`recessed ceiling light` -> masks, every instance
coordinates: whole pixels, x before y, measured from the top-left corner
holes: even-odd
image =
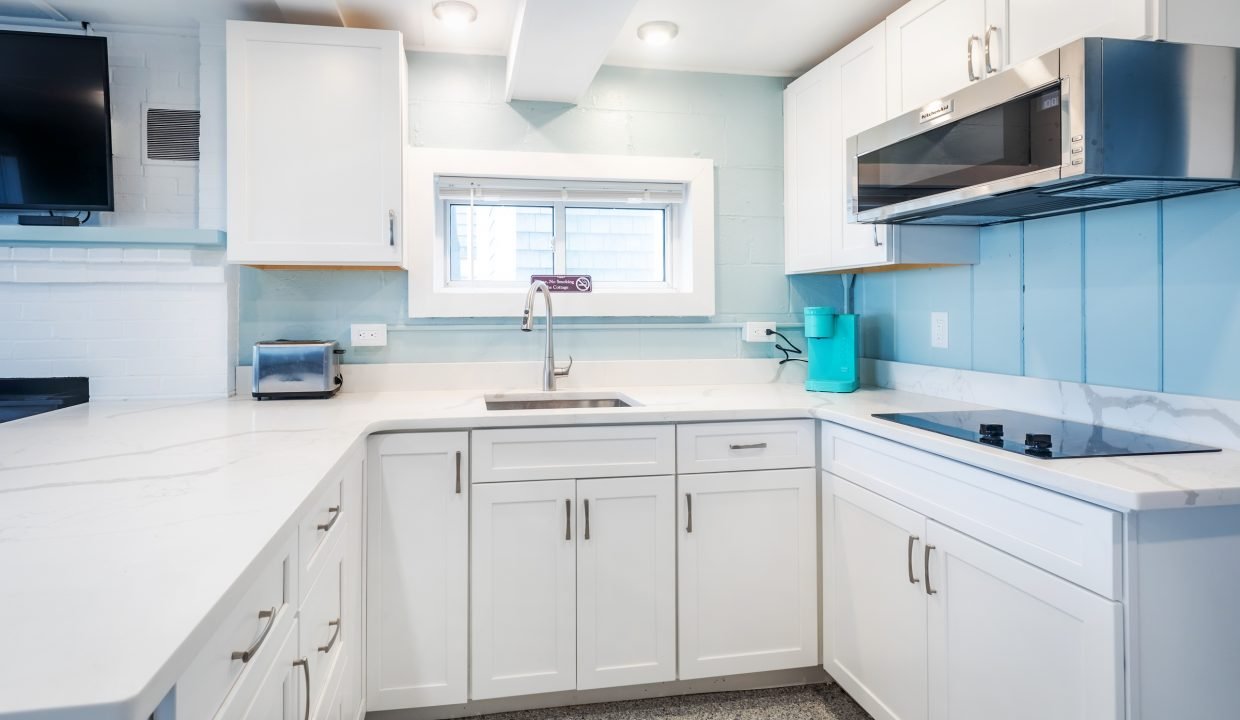
[[[464,27],[475,21],[477,17],[477,9],[471,4],[462,0],[444,0],[434,4],[432,8],[433,15],[447,26],[457,28]]]
[[[651,45],[664,45],[668,43],[678,35],[679,29],[675,23],[668,21],[653,21],[642,24],[637,30],[637,36],[643,41]]]

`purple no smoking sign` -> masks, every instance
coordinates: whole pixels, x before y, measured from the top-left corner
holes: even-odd
[[[551,292],[560,293],[592,293],[592,280],[590,275],[531,275],[531,282],[543,281]]]

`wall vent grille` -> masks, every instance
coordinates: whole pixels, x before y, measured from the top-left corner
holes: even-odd
[[[199,143],[200,129],[200,111],[195,109],[180,109],[148,107],[145,116],[145,156],[147,160],[165,162],[197,162],[200,157]]]

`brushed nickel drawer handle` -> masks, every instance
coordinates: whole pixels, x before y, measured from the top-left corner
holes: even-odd
[[[921,581],[913,575],[913,549],[914,545],[919,539],[919,537],[911,534],[908,539],[907,552],[907,563],[908,579],[911,584],[916,584]]]
[[[741,444],[729,444],[729,450],[735,450],[764,449],[769,445],[765,442],[757,442],[759,443]]]
[[[686,500],[687,518],[686,533],[693,533],[692,524],[692,496],[689,492],[685,494]]]
[[[244,651],[234,651],[231,655],[232,660],[240,660],[244,663],[248,663],[253,657],[262,645],[273,626],[275,621],[276,607],[273,606],[271,609],[258,612],[258,618],[261,619],[267,618],[267,622],[259,636],[254,642],[250,648]]]
[[[308,658],[303,657],[293,662],[294,667],[299,666],[303,669],[305,694],[305,703],[304,720],[309,720],[310,714],[310,701],[311,697],[310,686],[310,675]]]
[[[584,505],[584,534],[583,536],[584,540],[590,540],[590,507],[589,500],[587,499],[583,501]]]
[[[974,44],[980,42],[980,38],[975,35],[970,35],[967,41],[967,67],[968,77],[971,82],[981,79],[974,71],[975,62],[974,59]]]
[[[565,541],[571,541],[571,499],[566,499],[565,503],[566,514]]]
[[[317,648],[319,652],[328,653],[331,651],[340,633],[341,623],[341,619],[337,617],[337,619],[328,623],[329,627],[334,627],[335,630],[329,642],[325,645]]]
[[[462,462],[462,454],[460,451],[456,451],[455,456],[455,469],[456,473],[455,480],[455,494],[461,494],[462,470],[461,466]]]
[[[388,215],[389,245],[391,247],[395,247],[395,235],[396,231],[395,227],[396,223],[396,215],[394,210],[389,210]]]
[[[937,547],[933,545],[926,545],[924,552],[924,576],[926,581],[925,586],[926,595],[932,595],[937,594],[937,590],[932,589],[930,581],[929,570],[929,562],[931,551]]]
[[[985,71],[987,75],[995,73],[998,68],[992,63],[991,56],[992,43],[991,41],[992,35],[998,32],[998,28],[992,24],[987,29],[984,35],[984,52],[983,54],[985,67]]]
[[[339,518],[340,516],[341,506],[333,506],[328,508],[328,512],[333,514],[331,518],[327,523],[317,525],[317,530],[326,532],[330,531]]]

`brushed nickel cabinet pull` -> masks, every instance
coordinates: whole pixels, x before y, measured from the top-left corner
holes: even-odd
[[[389,236],[389,246],[394,247],[395,243],[395,232],[396,216],[394,210],[389,210],[388,216]]]
[[[970,35],[967,41],[967,67],[968,77],[971,82],[981,79],[974,71],[974,45],[981,40],[975,35]]]
[[[689,492],[685,494],[686,500],[687,517],[686,532],[688,533],[693,533],[692,524],[692,496]]]
[[[937,594],[937,590],[932,589],[930,581],[929,570],[929,562],[931,551],[937,547],[933,545],[926,545],[924,551],[924,564],[925,590],[927,595],[932,595]]]
[[[331,529],[337,521],[340,515],[341,507],[339,506],[333,506],[328,508],[328,512],[333,514],[331,518],[326,524],[320,524],[316,526],[318,530],[326,532],[331,530]]]
[[[267,622],[260,634],[251,647],[244,651],[234,651],[231,655],[231,660],[240,660],[244,663],[248,663],[260,648],[273,626],[275,621],[276,608],[272,607],[271,609],[258,612],[258,619],[266,618]]]
[[[729,444],[729,449],[733,450],[764,449],[768,446],[766,442],[757,442],[759,443],[743,444]]]
[[[455,494],[461,494],[462,468],[461,469],[462,461],[462,454],[460,451],[456,451],[455,456]]]
[[[908,539],[907,552],[907,563],[908,579],[911,584],[916,584],[921,581],[913,575],[913,548],[915,543],[919,540],[919,536],[910,535]]]
[[[310,684],[310,675],[308,658],[303,657],[293,662],[294,667],[299,666],[303,669],[305,694],[305,703],[304,720],[309,720],[310,714],[310,703],[311,699]]]
[[[565,502],[566,516],[565,539],[567,541],[571,541],[571,499],[566,499]]]
[[[872,231],[873,245],[876,247],[881,247],[883,242],[880,242],[877,232],[877,225],[871,225]]]
[[[992,43],[991,41],[992,35],[998,31],[997,26],[991,25],[986,30],[984,37],[984,53],[983,51],[985,70],[986,74],[992,74],[996,72],[998,68],[992,63],[991,56]]]
[[[341,619],[337,617],[337,619],[328,623],[329,627],[334,627],[335,631],[327,644],[317,648],[319,652],[328,653],[331,651],[340,633],[341,623]]]
[[[590,504],[588,499],[583,501],[584,505],[584,534],[583,536],[584,540],[590,540]]]

